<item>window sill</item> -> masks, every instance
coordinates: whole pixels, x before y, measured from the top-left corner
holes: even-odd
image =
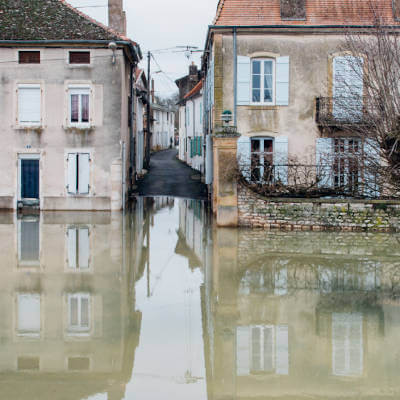
[[[14,126],[14,130],[19,131],[33,131],[38,133],[42,133],[44,126],[40,124],[41,125],[22,125],[18,124]]]
[[[70,69],[92,69],[93,67],[93,65],[91,64],[67,64],[67,67]]]
[[[95,127],[96,126],[88,124],[90,125],[71,125],[63,126],[63,129],[68,132],[83,133],[91,132],[95,130]]]
[[[262,105],[251,104],[247,105],[238,105],[239,108],[243,108],[251,110],[276,110],[280,108],[282,106],[272,105]]]

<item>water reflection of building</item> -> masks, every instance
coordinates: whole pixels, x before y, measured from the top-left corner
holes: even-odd
[[[397,377],[400,371],[400,349],[397,344],[400,325],[399,279],[397,272],[399,246],[394,237],[333,234],[310,235],[270,234],[257,232],[218,229],[214,231],[214,251],[213,266],[208,273],[212,278],[206,284],[209,295],[204,297],[203,303],[209,400],[230,398],[234,399],[345,398],[357,399],[400,398],[400,387]],[[389,242],[382,245],[382,239]]]
[[[135,294],[132,267],[132,255],[127,227],[131,221],[121,215],[76,213],[46,213],[36,217],[24,216],[18,220],[13,214],[0,216],[1,267],[0,292],[0,363],[1,399],[20,399],[47,398],[82,399],[97,393],[107,393],[109,400],[119,400],[124,397],[125,387],[131,376],[141,323],[141,313],[135,310]]]

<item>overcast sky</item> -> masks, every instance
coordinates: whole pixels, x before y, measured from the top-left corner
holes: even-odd
[[[127,14],[127,35],[139,44],[145,57],[146,50],[155,50],[169,48],[177,46],[196,46],[200,49],[204,48],[207,30],[214,18],[218,0],[124,0],[124,9]],[[185,55],[181,48],[179,54],[171,50],[167,52],[154,52],[154,56],[164,72],[155,74],[156,84],[156,93],[165,97],[177,90],[174,80],[187,74],[189,64],[193,61],[200,64],[200,53],[192,54],[190,60]],[[108,16],[107,9],[108,0],[68,0],[71,4],[87,14],[107,25]],[[157,72],[160,68],[152,62],[152,71]],[[147,67],[144,62],[142,67]]]

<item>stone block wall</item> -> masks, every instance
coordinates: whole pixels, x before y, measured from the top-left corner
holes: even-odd
[[[238,191],[239,226],[257,227],[267,229],[314,231],[335,230],[354,231],[400,232],[400,201],[366,200],[340,199],[307,199],[285,198],[266,198],[239,184]]]

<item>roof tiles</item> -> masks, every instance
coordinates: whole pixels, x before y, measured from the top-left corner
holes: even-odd
[[[370,25],[374,23],[374,15],[378,15],[381,19],[381,23],[387,25],[398,25],[400,22],[395,20],[393,16],[392,0],[306,0],[306,20],[286,20],[281,18],[280,7],[280,0],[220,0],[214,24],[218,26],[258,26],[267,25],[304,26],[345,25]]]

